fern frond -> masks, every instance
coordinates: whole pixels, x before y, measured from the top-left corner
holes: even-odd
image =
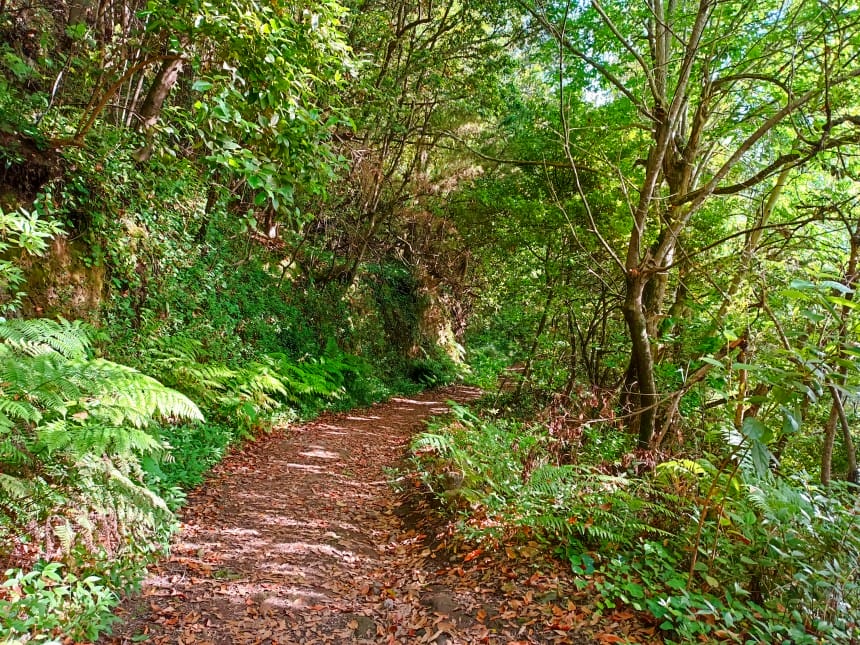
[[[3,387],[0,391],[0,397],[29,403],[44,412],[52,410],[63,412],[66,402],[82,396],[88,386],[95,384],[83,374],[75,361],[70,361],[54,353],[34,356],[23,356],[7,355],[5,360],[0,361],[0,379],[3,383]]]
[[[5,473],[0,473],[0,489],[13,498],[22,499],[28,498],[32,493],[31,487],[26,480],[21,479]]]
[[[8,468],[11,467],[19,467],[28,464],[32,461],[31,457],[26,453],[12,440],[7,439],[0,442],[0,463]]]
[[[90,460],[90,463],[95,469],[100,470],[110,477],[111,480],[122,488],[124,492],[133,496],[136,500],[141,501],[155,509],[160,511],[168,516],[172,514],[163,499],[144,486],[138,484],[133,481],[116,466],[110,459],[105,458],[97,461]]]
[[[143,428],[156,419],[178,418],[192,420],[202,420],[203,416],[198,407],[186,396],[163,385],[153,378],[143,374],[132,368],[101,359],[96,359],[88,363],[85,367],[87,374],[100,382],[101,386],[87,399],[81,402],[89,413],[107,419],[113,425],[117,426],[127,423]]]
[[[441,456],[447,456],[453,452],[455,445],[453,438],[449,435],[436,434],[427,432],[429,433],[422,433],[413,441],[412,448],[412,452],[424,451],[429,450],[437,453]]]
[[[81,423],[69,422],[64,419],[45,424],[38,428],[37,434],[39,445],[49,452],[63,451],[77,457],[90,453],[95,454],[144,454],[164,451],[164,445],[160,440],[141,428],[104,425],[88,421]]]
[[[71,550],[75,540],[76,534],[70,522],[64,519],[63,522],[53,527],[53,531],[54,535],[59,541],[63,552],[68,554]]]
[[[10,399],[2,396],[3,392],[0,388],[0,428],[4,427],[10,427],[17,421],[36,423],[42,418],[41,412],[28,401]]]
[[[68,321],[61,318],[57,321],[46,319],[14,319],[0,322],[0,340],[18,352],[32,356],[51,353],[57,353],[67,358],[83,358],[88,355],[90,347],[90,339],[87,325],[81,321]]]

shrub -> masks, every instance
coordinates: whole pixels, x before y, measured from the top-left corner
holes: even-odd
[[[162,549],[174,526],[173,517],[163,500],[145,487],[141,459],[167,450],[153,427],[169,419],[201,419],[200,411],[188,398],[131,368],[91,356],[88,331],[82,324],[47,320],[17,320],[0,322],[0,545],[0,559],[23,565],[7,574],[5,599],[16,606],[8,615],[13,633],[90,635],[104,623],[103,615],[117,599],[111,590],[134,586],[151,556]],[[61,604],[65,608],[55,616],[53,610]]]
[[[847,643],[860,637],[860,535],[857,531],[860,509],[853,486],[815,487],[804,474],[789,478],[773,476],[762,459],[752,434],[718,466],[707,458],[670,460],[639,476],[620,464],[576,465],[561,462],[568,449],[546,426],[480,418],[464,407],[453,406],[452,417],[434,424],[412,444],[412,462],[427,487],[463,518],[461,528],[470,539],[539,539],[571,564],[574,574],[591,579],[601,595],[594,601],[599,609],[612,608],[621,602],[651,613],[669,638],[683,643],[714,638],[736,642],[811,643]]]

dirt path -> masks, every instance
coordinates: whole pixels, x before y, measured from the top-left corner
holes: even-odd
[[[264,438],[220,464],[202,489],[190,496],[169,560],[152,569],[141,596],[125,603],[118,611],[123,621],[103,643],[203,644],[384,643],[592,643],[581,628],[583,614],[577,614],[576,591],[561,579],[535,571],[526,544],[521,558],[510,549],[480,557],[476,551],[450,561],[443,558],[444,548],[428,534],[432,532],[388,485],[385,469],[398,465],[412,436],[428,416],[446,411],[445,400],[465,401],[477,396],[474,389],[454,387],[388,402],[360,412],[324,416],[315,422]]]

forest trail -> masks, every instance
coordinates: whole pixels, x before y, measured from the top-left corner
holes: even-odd
[[[213,472],[205,485],[191,495],[182,515],[182,529],[173,542],[171,558],[152,568],[141,595],[125,602],[118,611],[122,621],[102,643],[125,644],[135,642],[208,645],[314,643],[439,643],[596,643],[579,627],[584,621],[571,599],[577,592],[559,579],[536,572],[527,549],[519,560],[509,547],[500,554],[508,564],[498,566],[498,554],[452,556],[426,525],[426,515],[391,489],[384,469],[399,465],[410,439],[429,416],[447,411],[446,400],[469,401],[479,393],[470,387],[450,387],[407,398],[396,398],[368,409],[323,417],[264,437],[228,457]]]

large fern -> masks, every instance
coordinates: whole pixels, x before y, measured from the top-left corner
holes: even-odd
[[[26,531],[43,541],[43,557],[50,557],[60,552],[68,553],[76,540],[92,541],[98,524],[121,524],[128,530],[156,530],[155,515],[167,512],[166,506],[139,483],[144,479],[137,462],[140,456],[166,448],[151,427],[154,423],[182,419],[202,419],[200,411],[189,398],[132,368],[92,356],[88,331],[83,323],[37,319],[0,321],[0,520],[0,545],[11,535]]]
[[[49,353],[57,353],[67,358],[84,358],[89,352],[89,332],[86,324],[81,321],[69,321],[61,318],[56,321],[48,319],[14,319],[3,321],[0,325],[0,339],[7,346],[27,354],[34,355]]]

